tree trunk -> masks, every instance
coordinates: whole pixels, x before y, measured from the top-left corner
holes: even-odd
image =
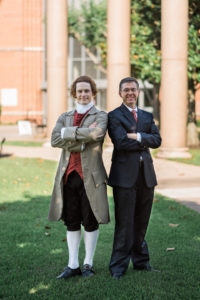
[[[200,143],[199,142],[198,129],[196,123],[195,104],[195,94],[194,83],[191,81],[189,81],[188,101],[188,115],[187,134],[187,146],[190,147],[195,147],[199,146]]]
[[[159,128],[160,126],[160,104],[159,95],[160,87],[160,83],[155,83],[153,89],[153,111],[155,120],[158,126]]]

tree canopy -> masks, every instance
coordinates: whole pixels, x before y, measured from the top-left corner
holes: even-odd
[[[106,2],[107,1],[103,0],[99,3],[95,3],[95,2],[91,0],[81,5],[80,9],[69,9],[68,18],[68,26],[69,34],[75,37],[81,44],[85,46],[88,54],[94,62],[106,74],[106,45],[107,29],[106,25],[107,21],[106,6]],[[101,61],[99,65],[99,63],[91,50],[94,46],[99,52],[101,57]]]
[[[130,48],[130,59],[132,75],[143,80],[147,80],[154,84],[160,84],[161,66],[161,0],[131,0],[131,25]],[[78,10],[72,9],[69,10],[68,24],[69,22],[69,34],[73,35],[79,42],[85,46],[89,54],[95,63],[98,64],[98,63],[90,50],[93,46],[100,51],[101,61],[99,67],[106,73],[106,45],[107,27],[106,0],[102,0],[99,4],[91,0],[81,5],[83,6]],[[188,71],[189,87],[194,91],[196,84],[200,82],[200,11],[199,0],[189,0],[189,19],[188,42]]]
[[[131,1],[131,36],[130,40],[131,44],[130,51],[130,60],[132,73],[134,76],[143,80],[147,80],[153,83],[159,83],[160,81],[161,52],[161,36],[160,32],[161,22],[161,11],[160,0],[142,0],[138,1]]]

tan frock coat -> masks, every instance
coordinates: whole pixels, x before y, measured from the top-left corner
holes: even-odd
[[[60,220],[62,215],[63,203],[63,178],[69,162],[70,152],[80,152],[81,156],[81,162],[86,193],[90,203],[91,208],[99,224],[100,223],[105,224],[110,221],[107,194],[107,189],[106,185],[107,181],[107,176],[102,159],[102,146],[107,127],[107,113],[98,110],[94,105],[83,119],[80,127],[73,126],[73,121],[75,113],[75,110],[63,113],[58,119],[52,132],[51,143],[52,147],[57,147],[62,148],[62,151],[55,179],[48,217],[49,220]],[[89,126],[96,122],[97,124],[95,128],[89,128]],[[61,138],[61,129],[65,127],[63,138]]]

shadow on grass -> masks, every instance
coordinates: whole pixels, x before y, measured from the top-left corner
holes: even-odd
[[[62,222],[49,222],[47,218],[50,196],[32,196],[26,192],[24,201],[19,200],[12,203],[4,203],[0,205],[1,251],[0,269],[1,275],[1,281],[0,299],[88,299],[163,299],[196,299],[199,291],[199,270],[198,266],[200,262],[199,254],[200,244],[200,238],[199,231],[200,219],[197,213],[162,196],[156,195],[148,231],[147,238],[153,267],[161,270],[161,273],[139,272],[133,271],[131,264],[126,275],[119,281],[112,279],[108,271],[108,266],[111,253],[114,227],[113,210],[113,202],[110,196],[111,224],[100,226],[100,234],[95,256],[94,265],[97,274],[92,278],[85,278],[78,277],[65,281],[55,279],[67,263],[67,250],[65,236],[65,229]],[[80,264],[82,265],[84,257],[84,246],[82,241],[80,248]],[[175,248],[175,250],[166,251],[167,248]]]
[[[182,204],[195,210],[199,213],[200,213],[200,205],[198,200],[198,202],[196,201],[186,201],[182,200],[181,202]]]

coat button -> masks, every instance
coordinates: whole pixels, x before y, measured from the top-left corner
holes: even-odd
[[[65,167],[64,168],[63,166],[62,171],[65,171]]]
[[[98,185],[100,184],[96,184],[96,187],[100,186]]]

